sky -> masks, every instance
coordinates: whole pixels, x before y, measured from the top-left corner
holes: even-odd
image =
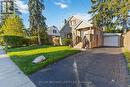
[[[45,16],[47,20],[46,19],[46,23],[48,26],[52,26],[54,25],[60,29],[63,25],[64,21],[64,19],[67,19],[73,15],[77,15],[82,16],[85,20],[89,20],[91,16],[89,15],[91,14],[88,14],[89,9],[90,11],[91,4],[91,0],[44,0],[45,10],[43,11],[43,15]],[[29,20],[28,5],[27,6],[28,0],[16,0],[16,2],[19,8],[22,13],[21,17],[22,17],[25,27],[28,28],[29,26]]]

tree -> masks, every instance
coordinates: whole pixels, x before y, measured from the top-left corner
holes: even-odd
[[[130,7],[130,1],[128,0],[119,0],[121,1],[117,0],[115,5],[112,7],[117,9],[113,11],[115,11],[114,16],[115,14],[117,24],[122,26],[124,31],[126,31],[128,28],[127,24],[128,26],[128,19]]]
[[[47,39],[47,34],[46,30],[47,30],[45,22],[46,18],[42,15],[42,13],[45,8],[44,7],[43,0],[29,0],[29,9],[30,17],[29,15],[30,23],[30,28],[33,36],[37,36],[38,40],[38,44],[41,45],[42,43],[42,41],[40,40],[46,41]]]
[[[8,17],[6,18],[4,23],[2,27],[2,28],[4,35],[8,35],[21,36],[25,36],[24,31],[23,33],[24,26],[21,18],[20,17],[15,15],[14,17]]]
[[[22,42],[25,36],[24,30],[23,32],[24,26],[22,20],[19,16],[16,15],[14,16],[10,17],[12,16],[6,18],[4,22],[4,23],[1,28],[2,30],[2,35],[4,39],[4,41],[7,47],[8,44],[9,45],[13,47],[16,47],[22,45],[23,42]]]
[[[110,13],[108,6],[107,2],[108,4],[108,1],[102,0],[91,0],[93,5],[92,6],[90,11],[88,12],[91,13],[93,17],[92,16],[92,20],[93,24],[99,27],[109,26],[112,16],[113,15],[109,15]]]
[[[92,4],[92,5],[91,9],[89,13],[91,13],[93,17],[92,18],[93,24],[94,24],[99,27],[104,27],[109,28],[111,26],[117,24],[115,25],[119,25],[123,27],[123,29],[127,29],[128,13],[128,12],[130,8],[129,3],[130,5],[130,2],[127,0],[91,0]]]

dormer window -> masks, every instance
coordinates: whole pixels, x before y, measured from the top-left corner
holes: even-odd
[[[71,22],[70,20],[70,24],[71,26],[76,25],[76,20],[72,20]]]
[[[58,32],[56,30],[52,30],[54,31],[52,32],[56,34]]]

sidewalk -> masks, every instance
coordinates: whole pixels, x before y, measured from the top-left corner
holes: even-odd
[[[0,45],[0,87],[36,87],[28,77],[14,64],[9,58],[9,57],[2,48]]]

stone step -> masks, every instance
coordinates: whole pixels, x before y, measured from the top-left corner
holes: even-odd
[[[81,49],[83,45],[83,44],[84,43],[80,42],[75,46],[74,47],[74,48],[78,48]]]

